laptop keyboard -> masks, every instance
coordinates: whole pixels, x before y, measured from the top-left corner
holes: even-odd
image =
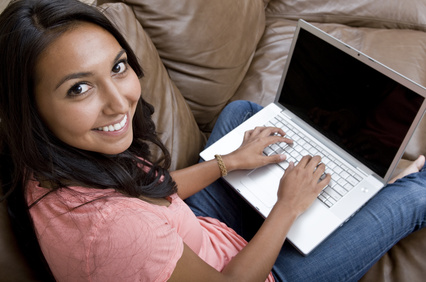
[[[362,176],[335,158],[320,145],[293,126],[288,123],[283,116],[278,115],[267,123],[265,126],[269,126],[282,128],[286,135],[286,137],[293,140],[293,144],[280,143],[272,144],[266,148],[263,152],[266,155],[279,154],[285,154],[287,157],[286,161],[279,163],[279,164],[284,170],[288,168],[289,162],[293,161],[296,165],[304,155],[318,155],[322,157],[322,161],[326,166],[326,173],[330,173],[332,175],[332,179],[329,184],[322,191],[317,198],[328,207],[331,207],[341,199],[355,186],[362,180]]]

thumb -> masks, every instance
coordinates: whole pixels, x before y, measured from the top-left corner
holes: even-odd
[[[286,160],[286,155],[280,154],[275,154],[277,155],[272,155],[268,157],[269,162],[272,163],[278,163]]]
[[[295,165],[293,161],[291,161],[290,160],[289,165],[286,170],[285,172],[287,173],[288,172],[294,169]]]

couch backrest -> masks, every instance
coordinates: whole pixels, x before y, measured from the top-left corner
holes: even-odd
[[[324,23],[338,23],[353,26],[380,28],[413,29],[426,31],[426,4],[424,0],[271,0],[268,5],[266,11],[270,16],[274,15],[288,19],[297,20],[300,18],[313,22]]]

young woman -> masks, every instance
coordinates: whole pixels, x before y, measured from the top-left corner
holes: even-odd
[[[421,157],[403,173],[410,175],[387,187],[346,225],[305,259],[284,243],[288,231],[294,220],[306,209],[330,180],[330,175],[320,179],[325,170],[319,156],[306,156],[296,166],[291,164],[281,180],[276,204],[265,222],[254,223],[246,204],[217,181],[223,173],[238,169],[249,169],[285,160],[285,156],[265,156],[261,153],[267,145],[278,142],[292,143],[279,128],[257,128],[247,132],[239,149],[216,160],[201,163],[179,171],[168,172],[170,156],[155,134],[155,127],[151,119],[153,108],[143,100],[138,80],[143,74],[135,56],[123,38],[100,12],[77,1],[21,0],[10,5],[0,16],[0,89],[1,183],[18,242],[43,281],[53,277],[59,281],[166,281],[247,281],[328,279],[349,281],[359,279],[376,260],[401,238],[425,224],[426,172],[415,173],[423,167],[425,157]],[[209,143],[215,140],[261,108],[249,102],[238,102],[226,108],[218,121]],[[152,161],[149,149],[150,142],[160,147],[165,155],[161,162]],[[250,239],[249,243],[230,227]],[[193,211],[181,200],[186,198]],[[231,111],[234,119],[227,118]]]

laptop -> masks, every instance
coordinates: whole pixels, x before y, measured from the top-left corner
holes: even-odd
[[[213,159],[215,154],[228,154],[239,147],[243,139],[244,132],[258,126],[282,127],[287,137],[294,141],[293,146],[285,143],[271,145],[265,149],[264,154],[282,153],[296,163],[304,155],[320,155],[332,177],[331,181],[318,196],[308,210],[298,217],[289,231],[287,238],[303,255],[307,255],[333,232],[347,221],[388,182],[425,110],[426,89],[357,50],[304,21],[299,20],[275,101],[200,153],[201,157],[205,160]],[[244,199],[264,217],[267,217],[276,201],[279,181],[288,165],[288,160],[278,164],[273,164],[252,170],[233,171],[224,178]]]

